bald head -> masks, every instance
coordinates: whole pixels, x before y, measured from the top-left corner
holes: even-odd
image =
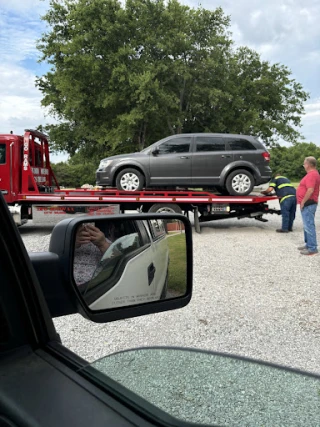
[[[317,161],[315,157],[309,156],[310,157],[306,157],[304,161],[307,165],[309,165],[312,169],[316,169],[317,165]]]

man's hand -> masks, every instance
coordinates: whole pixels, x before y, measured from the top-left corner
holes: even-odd
[[[314,188],[308,188],[304,197],[300,204],[300,209],[302,210],[304,207],[306,202],[311,196],[314,190]]]
[[[90,224],[89,223],[86,227],[86,228],[90,235],[90,241],[99,248],[99,250],[103,253],[107,250],[110,245],[111,244],[106,241],[106,238],[103,232],[98,228]]]
[[[82,246],[83,244],[87,244],[90,243],[90,234],[86,227],[80,226],[79,226],[76,234],[75,247],[78,248]]]
[[[261,194],[267,195],[271,194],[274,190],[274,187],[270,186],[269,188],[268,186],[268,189],[261,191]]]

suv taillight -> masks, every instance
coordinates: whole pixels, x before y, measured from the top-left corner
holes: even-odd
[[[269,162],[270,160],[270,153],[268,152],[263,152],[262,155],[263,156],[265,160]]]

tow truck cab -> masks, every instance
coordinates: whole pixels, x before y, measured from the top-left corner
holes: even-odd
[[[53,192],[52,184],[59,188],[56,180],[50,166],[48,141],[46,135],[34,130],[26,130],[24,137],[11,134],[0,134],[0,189],[7,203],[13,203],[17,200],[19,193],[38,192]]]
[[[50,165],[48,140],[45,134],[38,131],[27,129],[23,137],[11,134],[0,134],[0,190],[9,206],[11,212],[16,223],[21,225],[27,221],[30,215],[28,204],[20,204],[24,194],[52,193],[55,188],[60,189]]]

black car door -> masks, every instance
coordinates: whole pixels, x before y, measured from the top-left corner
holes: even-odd
[[[195,137],[194,146],[192,156],[192,185],[213,185],[219,183],[220,176],[225,166],[233,160],[233,154],[226,145],[226,139],[220,136],[201,135]]]
[[[21,239],[1,194],[0,195],[0,374],[0,424],[5,427],[18,426],[30,427],[53,426],[68,427],[72,426],[85,427],[111,426],[120,427],[162,425],[158,423],[150,422],[122,403],[120,397],[115,398],[116,392],[106,392],[77,372],[88,363],[63,347],[56,332],[39,284]]]
[[[150,184],[158,186],[159,185],[183,185],[187,186],[191,185],[191,155],[190,151],[192,139],[192,136],[175,136],[168,139],[157,146],[157,153],[150,153]]]
[[[255,164],[264,162],[264,159],[262,155],[258,153],[256,148],[251,142],[244,138],[236,137],[226,137],[227,141],[228,147],[230,151],[233,155],[234,161],[246,161]]]

